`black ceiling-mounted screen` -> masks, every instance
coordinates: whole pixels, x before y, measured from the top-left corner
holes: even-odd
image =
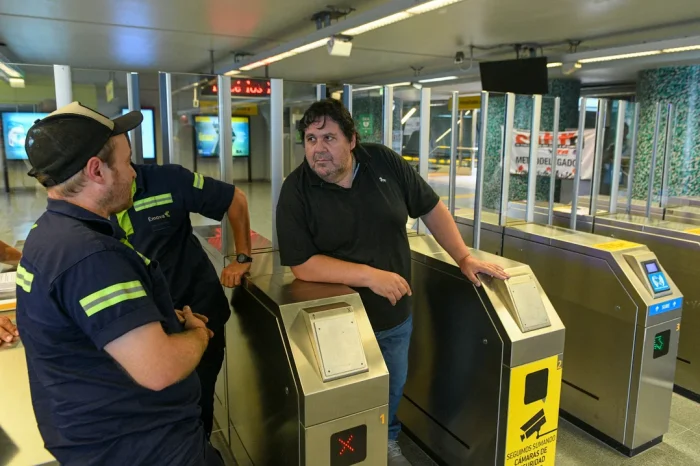
[[[501,61],[485,62],[479,63],[481,76],[482,90],[492,92],[509,92],[522,95],[548,94],[547,58],[543,57]]]

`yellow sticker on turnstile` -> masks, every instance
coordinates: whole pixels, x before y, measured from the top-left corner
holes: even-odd
[[[592,247],[603,250],[610,251],[617,251],[631,248],[640,246],[640,244],[623,240],[618,240],[602,243],[594,244]]]
[[[684,230],[685,234],[686,233],[697,235],[700,235],[700,228],[694,228],[692,229]]]
[[[506,442],[505,466],[554,466],[555,460],[562,376],[562,354],[516,367],[511,371]]]

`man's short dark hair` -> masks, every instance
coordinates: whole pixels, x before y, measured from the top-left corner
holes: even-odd
[[[298,121],[297,126],[300,136],[304,141],[305,132],[310,125],[320,120],[323,122],[321,126],[325,125],[326,118],[329,118],[338,124],[348,141],[352,141],[353,134],[359,142],[359,136],[356,130],[354,121],[350,113],[341,102],[335,99],[325,99],[316,102],[309,107],[304,114],[302,119]]]

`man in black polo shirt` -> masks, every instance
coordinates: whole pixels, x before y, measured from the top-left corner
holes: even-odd
[[[478,286],[477,273],[483,273],[503,279],[508,277],[500,267],[471,257],[449,212],[429,185],[397,153],[379,144],[359,144],[352,116],[338,101],[329,99],[312,104],[297,126],[304,141],[306,157],[304,162],[287,177],[282,188],[277,209],[277,228],[282,264],[290,266],[297,279],[318,282],[340,283],[353,287],[360,295],[377,338],[390,374],[389,413],[390,418],[388,459],[390,465],[408,465],[397,443],[400,427],[396,413],[406,379],[408,367],[408,350],[412,328],[410,289],[411,272],[410,253],[406,228],[407,217],[422,219],[436,239],[458,264],[466,277]]]
[[[200,418],[200,384],[195,371],[212,334],[187,306],[183,311],[184,325],[178,321],[160,265],[136,252],[121,229],[108,221],[110,216],[131,206],[131,188],[135,173],[130,164],[131,151],[126,133],[142,122],[141,112],[133,112],[113,120],[75,102],[38,121],[27,133],[26,147],[33,177],[48,188],[48,208],[28,235],[17,271],[17,322],[26,351],[31,396],[38,427],[46,447],[63,466],[111,466],[136,465],[221,466],[221,460],[206,439]]]

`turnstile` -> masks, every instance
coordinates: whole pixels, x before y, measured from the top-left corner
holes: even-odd
[[[668,428],[678,346],[683,296],[653,252],[643,245],[557,227],[533,224],[522,224],[505,227],[490,226],[502,231],[502,256],[530,265],[567,329],[561,408],[564,416],[625,454],[632,456],[661,441]],[[458,226],[465,241],[469,241],[473,233],[472,219],[457,217]],[[482,241],[486,238],[482,230]]]
[[[408,380],[399,409],[399,416],[405,428],[417,442],[445,464],[504,465],[554,465],[564,344],[564,327],[529,266],[472,249],[473,256],[500,264],[512,277],[506,281],[481,277],[484,286],[477,288],[467,281],[456,264],[431,237],[420,236],[409,239],[412,251],[412,280],[414,329],[410,349]]]
[[[279,266],[278,252],[255,254],[251,275],[241,287],[234,290],[232,303],[233,313],[226,327],[228,400],[232,450],[239,464],[270,465],[346,466],[356,464],[385,465],[387,461],[388,372],[359,295],[346,286],[310,283],[296,280],[289,269]]]

